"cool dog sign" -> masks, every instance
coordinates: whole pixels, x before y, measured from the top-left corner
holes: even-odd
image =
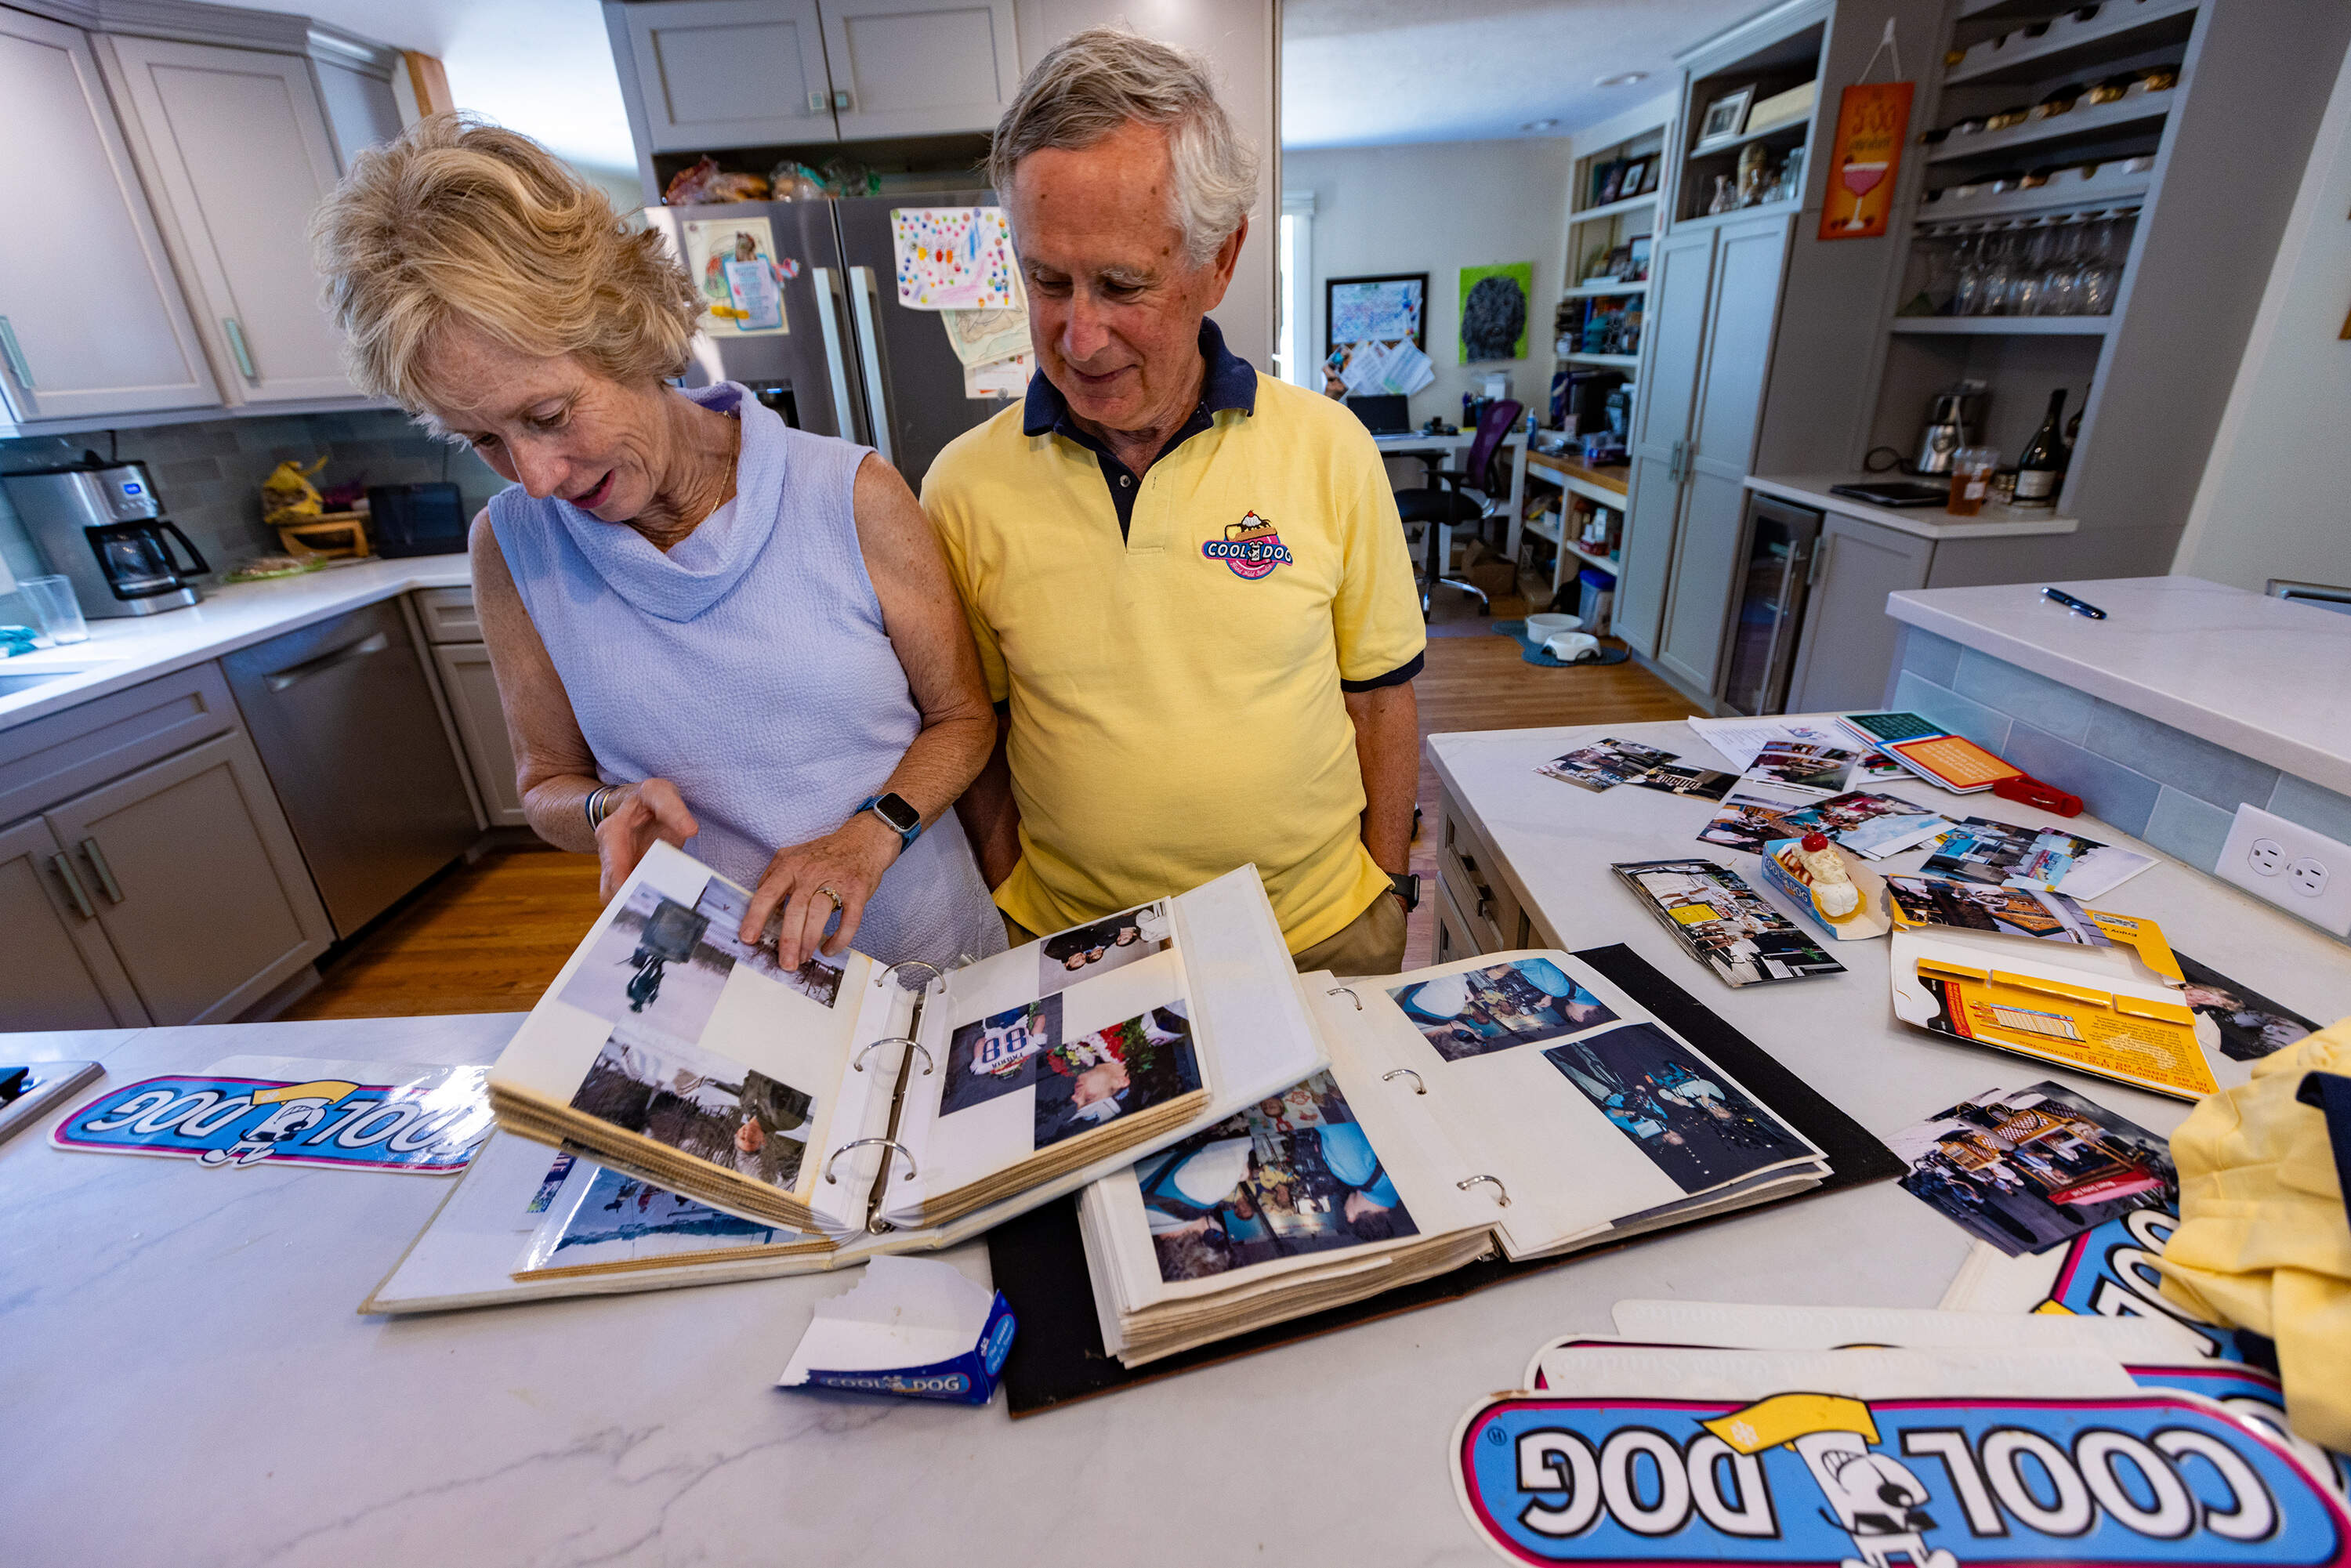
[[[1869,1378],[1870,1364],[1917,1366],[1912,1352],[1830,1352],[1864,1375],[1819,1375],[1792,1386],[1777,1353],[1677,1352],[1655,1359],[1663,1394],[1630,1395],[1621,1375],[1638,1354],[1610,1356],[1600,1379],[1554,1378],[1551,1392],[1496,1397],[1468,1413],[1455,1435],[1456,1490],[1474,1526],[1504,1557],[1518,1563],[1837,1564],[1844,1568],[1969,1568],[1973,1564],[2062,1563],[2107,1568],[2273,1564],[2329,1568],[2351,1564],[2351,1517],[2279,1443],[2213,1402],[2171,1390],[2085,1392],[2100,1376],[2074,1357],[2007,1357],[1959,1359],[1960,1393],[1919,1392],[1920,1377]],[[1750,1394],[1689,1397],[1689,1384],[1747,1382]],[[1905,1390],[1891,1396],[1818,1390],[1875,1384]],[[2008,1395],[1967,1391],[2001,1385],[2053,1390]],[[1738,1357],[1764,1376],[1736,1378]]]

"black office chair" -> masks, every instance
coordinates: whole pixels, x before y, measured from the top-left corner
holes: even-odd
[[[1486,520],[1509,497],[1507,468],[1496,473],[1503,441],[1522,417],[1522,404],[1504,398],[1488,404],[1462,469],[1441,468],[1436,456],[1426,456],[1427,486],[1396,492],[1400,520],[1425,526],[1421,605],[1426,618],[1433,588],[1440,583],[1460,589],[1477,600],[1480,615],[1490,612],[1490,600],[1472,582],[1445,575],[1444,538],[1448,528]]]

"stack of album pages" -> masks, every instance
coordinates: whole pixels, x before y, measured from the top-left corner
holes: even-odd
[[[1589,966],[1562,952],[1499,954],[1339,988],[1303,979],[1331,1066],[1087,1187],[1080,1201],[1080,1226],[1104,1346],[1129,1366],[1430,1278],[1494,1252],[1516,1260],[1566,1253],[1809,1189],[1831,1174],[1825,1154],[1702,1052]]]
[[[1258,873],[1247,866],[1196,889],[959,967],[880,964],[854,952],[783,970],[773,947],[740,938],[749,895],[678,851],[658,844],[622,886],[510,1042],[487,1081],[500,1130],[363,1310],[409,1312],[590,1289],[632,1289],[833,1267],[883,1252],[947,1245],[1089,1182],[1285,1088],[1321,1066],[1320,1045]]]

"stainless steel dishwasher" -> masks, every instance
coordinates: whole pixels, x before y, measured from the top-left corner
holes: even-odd
[[[413,638],[396,601],[387,601],[235,653],[221,661],[229,684],[336,929],[345,939],[468,848],[478,833],[475,813]]]

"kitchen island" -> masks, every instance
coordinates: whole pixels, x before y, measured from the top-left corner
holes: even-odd
[[[818,1301],[853,1282],[838,1274],[548,1301],[386,1322],[353,1312],[441,1200],[442,1178],[263,1167],[225,1170],[53,1149],[43,1124],[0,1147],[12,1210],[6,1407],[18,1414],[5,1478],[12,1563],[150,1560],[247,1564],[443,1558],[475,1564],[767,1561],[1008,1563],[1490,1563],[1454,1499],[1447,1450],[1456,1418],[1490,1391],[1515,1386],[1534,1346],[1567,1330],[1606,1331],[1613,1302],[1630,1297],[1932,1306],[1968,1251],[1966,1234],[1891,1183],[1839,1191],[1581,1259],[1469,1297],[1011,1422],[1002,1411],[771,1388]],[[1698,766],[1724,765],[1685,726],[1665,724],[1437,736],[1429,743],[1446,793],[1443,901],[1488,891],[1487,909],[1449,915],[1575,947],[1623,942],[1882,1136],[1972,1092],[2057,1077],[2159,1133],[2176,1126],[2186,1106],[1900,1027],[1890,1017],[1886,943],[1845,945],[1846,975],[1732,991],[1697,967],[1608,873],[1609,862],[1708,852],[1752,874],[1754,860],[1694,842],[1710,803],[1629,788],[1594,796],[1534,773],[1535,765],[1604,733],[1667,747]],[[104,1059],[109,1087],[242,1053],[444,1063],[494,1060],[519,1019],[505,1015],[6,1037],[0,1056]],[[2168,861],[2128,883],[2118,907],[2154,915],[2186,950],[2313,1017],[2351,1014],[2351,966],[2339,946]],[[983,1248],[945,1255],[985,1280]],[[1894,790],[1956,806],[1923,782]],[[2001,801],[2013,821],[2053,820]]]

